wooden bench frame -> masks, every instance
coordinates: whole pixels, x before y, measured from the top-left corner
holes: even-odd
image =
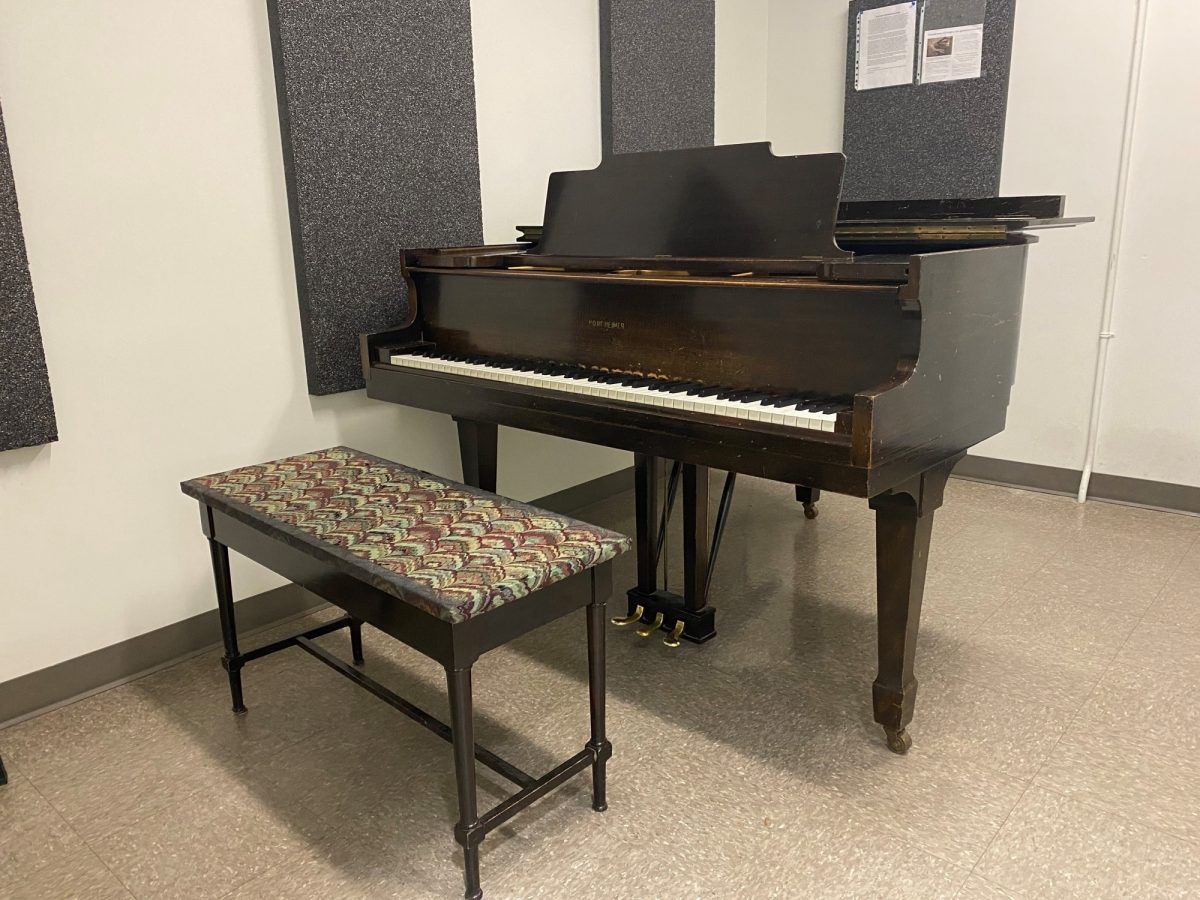
[[[601,813],[607,808],[605,766],[613,751],[605,730],[605,605],[612,588],[611,561],[460,623],[450,623],[382,590],[270,533],[265,525],[255,525],[233,517],[200,501],[202,528],[209,541],[225,652],[222,663],[228,674],[233,710],[245,714],[240,671],[247,663],[292,646],[299,647],[452,744],[457,784],[459,819],[453,834],[463,849],[467,900],[480,899],[479,847],[487,834],[583,770],[592,770],[592,807]],[[587,640],[591,735],[583,750],[540,777],[533,776],[474,743],[471,669],[478,657],[518,636],[585,606],[587,610]],[[244,652],[238,647],[229,561],[230,548],[272,570],[344,610],[347,615],[305,631]],[[356,667],[363,662],[361,629],[365,622],[440,663],[445,668],[451,716],[448,726],[372,679]],[[475,760],[517,785],[519,790],[480,816],[477,810]],[[353,664],[348,663],[313,642],[315,638],[345,628],[350,630]],[[590,574],[590,591],[579,590],[584,574]]]

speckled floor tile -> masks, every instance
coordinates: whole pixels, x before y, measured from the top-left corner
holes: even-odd
[[[921,682],[908,757],[889,754],[870,712],[876,661],[872,514],[860,500],[826,495],[818,520],[805,520],[788,486],[742,480],[713,586],[719,637],[709,644],[675,649],[609,627],[610,811],[590,810],[587,778],[578,779],[491,834],[483,847],[483,885],[491,898],[873,898],[881,896],[991,900],[1051,897],[1182,896],[1200,882],[1193,859],[1197,824],[1187,801],[1200,790],[1188,773],[1200,741],[1193,701],[1200,682],[1200,628],[1190,625],[1200,587],[1200,520],[952,480],[936,522],[916,671]],[[301,651],[290,651],[246,668],[247,717],[233,716],[215,652],[1,732],[0,743],[17,789],[0,795],[0,895],[17,897],[432,898],[457,896],[462,863],[451,833],[456,808],[450,747],[393,709],[347,684]],[[589,732],[583,617],[566,617],[483,658],[474,670],[477,741],[537,775],[579,750]],[[444,672],[435,664],[368,627],[366,672],[439,717],[446,717]],[[579,512],[580,517],[629,532],[633,526],[628,494]],[[623,614],[623,591],[635,581],[635,560],[618,559],[610,614]],[[480,765],[480,809],[498,802],[512,787]],[[328,609],[243,641],[247,647],[337,615]],[[672,584],[681,584],[678,528],[667,543]],[[347,637],[338,633],[321,641],[344,655]],[[78,832],[110,866],[79,844]]]
[[[84,849],[84,843],[52,806],[41,796],[25,777],[10,772],[9,784],[0,789],[0,884],[30,877],[44,867],[56,865],[65,857]]]
[[[1195,701],[1200,692],[1200,672],[1164,677],[1158,670],[1129,665],[1116,666],[1104,676],[1091,696],[1078,712],[1071,731],[1094,734],[1098,740],[1133,740],[1147,745],[1176,747],[1187,752],[1200,753],[1200,708]]]
[[[1030,788],[1005,824],[976,869],[977,874],[998,885],[1029,897],[1098,900],[1136,897],[1193,898],[1200,879],[1200,858],[1196,845],[1130,821],[1107,810],[1037,788]]]
[[[1194,677],[1200,675],[1200,630],[1185,629],[1172,624],[1143,621],[1133,632],[1117,656],[1117,663],[1123,665],[1138,666],[1154,670],[1171,677]]]
[[[1040,586],[1030,586],[1020,590],[981,626],[980,634],[986,638],[1019,641],[1034,635],[1041,646],[1054,646],[1057,651],[1079,656],[1108,660],[1114,656],[1138,625],[1140,613],[1146,604],[1137,604],[1138,613],[1096,607],[1071,597],[1044,591]]]
[[[1071,730],[1059,743],[1037,776],[1035,783],[1066,795],[1102,806],[1129,819],[1200,843],[1200,770],[1196,769],[1194,749],[1167,741],[1145,742],[1138,733],[1111,732],[1107,729],[1080,728]]]
[[[1147,610],[1143,619],[1150,623],[1163,624],[1200,632],[1200,542],[1196,543],[1174,571],[1155,602]]]
[[[146,698],[132,684],[100,693],[0,731],[0,743],[3,747],[6,761],[31,779],[56,777],[62,770],[76,768],[79,758],[106,747],[121,748],[175,725],[174,718],[153,701]]]
[[[109,740],[93,746],[84,741],[79,752],[58,760],[51,774],[35,774],[29,778],[41,793],[85,840],[91,840],[132,824],[161,809],[187,802],[194,793],[237,766],[230,758],[212,755],[191,733],[177,725],[159,723],[143,736],[131,733],[122,746]]]
[[[135,896],[195,900],[221,897],[245,882],[304,851],[321,821],[288,821],[289,812],[274,812],[268,804],[255,797],[250,788],[232,780],[210,785],[186,803],[175,805],[91,842],[92,850]]]
[[[956,896],[955,900],[1022,900],[1021,895],[1006,890],[977,875],[971,875],[965,882]]]
[[[1033,635],[991,636],[985,628],[968,636],[945,639],[937,634],[923,635],[918,649],[917,672],[935,672],[946,678],[975,684],[982,690],[999,690],[1035,704],[1053,706],[1069,711],[1076,709],[1091,693],[1105,672],[1108,660],[1094,653],[1073,651],[1070,647],[1041,642]]]
[[[920,676],[917,705],[919,713],[910,730],[920,745],[938,753],[967,759],[1016,779],[1031,780],[1065,732],[1074,714],[1057,706],[1031,704],[1021,695],[985,687],[973,682],[944,678],[933,669]]]
[[[0,895],[9,900],[96,900],[133,900],[133,896],[89,849],[85,848],[57,860],[55,864],[41,869],[31,877],[19,881],[7,882],[0,877]]]

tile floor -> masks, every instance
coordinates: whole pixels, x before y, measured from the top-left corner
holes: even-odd
[[[873,524],[864,503],[827,495],[818,520],[806,522],[785,486],[745,480],[715,578],[718,640],[673,651],[623,630],[610,631],[610,811],[594,814],[581,780],[516,819],[484,843],[483,884],[489,898],[1069,898],[1200,896],[1200,519],[954,481],[937,519],[918,664],[922,684],[908,757],[889,754],[870,715],[873,644]],[[13,780],[0,794],[0,896],[16,898],[448,898],[461,896],[459,862],[449,831],[455,799],[448,746],[296,649],[253,664],[245,673],[249,714],[231,715],[215,652],[0,732],[0,748]],[[582,612],[483,659],[475,676],[481,742],[538,772],[576,751],[587,734]],[[373,676],[443,715],[442,674],[433,664],[370,632],[366,667]],[[623,495],[579,513],[598,523],[629,531],[631,498]],[[618,585],[632,584],[632,554],[618,567]],[[503,786],[483,773],[484,805]]]

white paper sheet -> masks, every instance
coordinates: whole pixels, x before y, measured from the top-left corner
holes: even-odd
[[[855,87],[859,91],[913,83],[917,17],[917,0],[905,2],[859,13],[857,25]]]
[[[921,84],[980,78],[982,69],[983,24],[924,31],[921,78]]]

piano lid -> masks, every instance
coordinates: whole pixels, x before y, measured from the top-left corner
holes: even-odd
[[[775,156],[766,142],[689,149],[610,155],[596,169],[552,173],[549,181],[544,225],[539,246],[527,255],[532,263],[537,256],[640,259],[708,257],[795,260],[836,260],[850,256],[834,240],[845,157],[840,153],[798,156]]]

